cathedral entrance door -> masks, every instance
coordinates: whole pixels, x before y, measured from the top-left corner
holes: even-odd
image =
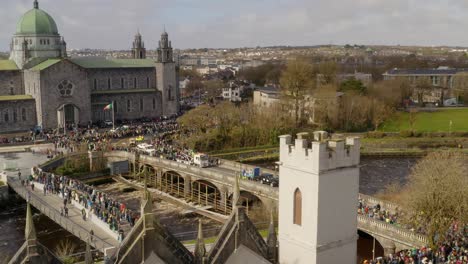
[[[65,114],[65,122],[67,125],[74,124],[75,124],[75,107],[72,105],[66,105],[64,106]]]
[[[79,122],[79,110],[75,105],[71,104],[65,104],[67,105],[62,105],[58,110],[57,112],[58,116],[58,126],[59,128],[63,128],[65,124],[68,127],[74,126],[78,124]]]

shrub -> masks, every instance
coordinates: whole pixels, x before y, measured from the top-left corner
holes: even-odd
[[[386,136],[384,132],[378,131],[371,131],[367,132],[367,137],[370,138],[382,138]]]
[[[399,134],[400,136],[405,138],[410,137],[414,136],[413,135],[413,132],[409,130],[402,130],[404,131],[400,131]]]

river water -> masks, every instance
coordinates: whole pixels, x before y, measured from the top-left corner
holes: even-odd
[[[360,192],[367,194],[372,195],[382,190],[387,185],[394,182],[405,183],[412,167],[418,160],[414,158],[363,158],[361,161],[360,188]],[[9,197],[1,203],[0,218],[0,256],[4,257],[13,256],[24,241],[25,211],[25,202],[12,193],[8,194],[8,192],[5,188],[0,190]],[[76,247],[78,251],[84,251],[85,244],[68,232],[64,230],[51,220],[35,211],[34,219],[39,241],[53,251],[57,246],[59,241],[65,238],[69,239]],[[0,154],[0,170],[13,167],[20,168],[23,175],[29,175],[29,169],[33,166],[43,163],[48,159],[43,154],[21,153],[9,153],[7,154]],[[372,248],[372,239],[366,236],[360,235],[358,243],[358,255],[360,259],[370,257]],[[272,164],[260,164],[267,167]]]

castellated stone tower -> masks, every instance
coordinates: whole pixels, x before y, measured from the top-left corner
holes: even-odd
[[[328,139],[327,132],[320,131],[314,133],[314,139],[310,141],[307,133],[299,133],[293,144],[291,135],[280,136],[280,161],[279,173],[280,177],[279,194],[279,249],[280,263],[313,264],[357,263],[357,216],[356,205],[358,198],[360,151],[360,138],[349,138],[337,140]]]

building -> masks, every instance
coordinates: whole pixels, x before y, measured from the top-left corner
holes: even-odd
[[[314,132],[312,141],[308,140],[308,133],[299,133],[294,142],[290,135],[280,136],[280,150],[279,173],[280,180],[279,193],[279,263],[316,264],[356,263],[357,257],[357,213],[355,209],[355,202],[358,198],[359,179],[360,143],[359,138],[329,139],[327,133],[323,131]]]
[[[238,102],[242,101],[241,94],[243,90],[243,86],[235,84],[235,83],[231,81],[229,84],[229,87],[223,88],[222,92],[222,96],[224,100],[228,100],[232,102]]]
[[[140,33],[136,34],[132,49],[132,59],[105,59],[97,57],[87,58],[71,58],[67,56],[65,39],[59,34],[58,28],[53,18],[39,7],[38,1],[36,0],[33,7],[20,18],[12,40],[9,60],[0,60],[0,132],[29,130],[37,126],[42,129],[53,129],[68,126],[85,126],[91,123],[111,119],[112,111],[104,111],[104,106],[114,102],[115,119],[134,119],[144,117],[152,118],[164,115],[171,115],[179,112],[179,91],[176,64],[173,58],[173,49],[167,33],[163,31],[157,52],[157,60],[146,59],[146,50]]]
[[[457,75],[468,73],[468,69],[461,68],[437,67],[439,68],[427,69],[400,69],[396,68],[388,71],[383,74],[384,80],[405,80],[413,87],[413,100],[417,102],[421,100],[424,102],[433,103],[438,103],[444,101],[445,98],[454,96],[455,81]],[[430,90],[425,88],[430,87]]]
[[[271,107],[280,103],[280,91],[278,88],[274,87],[261,87],[257,89],[256,89],[253,94],[253,104],[259,107]]]

